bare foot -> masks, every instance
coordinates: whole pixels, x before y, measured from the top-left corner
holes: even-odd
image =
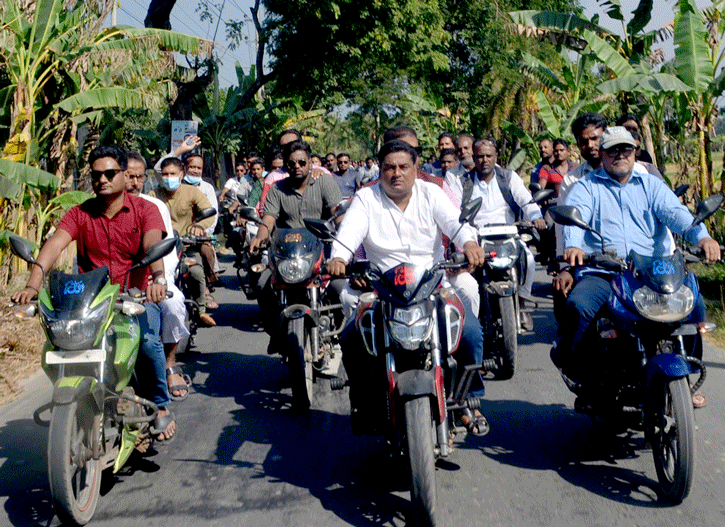
[[[170,439],[175,433],[176,429],[176,425],[175,420],[172,420],[167,426],[164,432],[160,434],[157,438],[158,441],[162,441]],[[165,408],[164,409],[160,409],[157,415],[157,418],[161,418],[171,413],[169,409]]]

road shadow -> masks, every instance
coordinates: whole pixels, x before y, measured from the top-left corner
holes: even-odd
[[[47,471],[47,429],[38,425],[31,419],[20,419],[7,422],[0,430],[0,459],[4,460],[0,467],[0,497],[6,498],[4,506],[10,523],[17,527],[32,527],[49,525],[55,515],[51,500]]]
[[[642,458],[641,463],[652,463],[651,451],[645,448],[642,434],[629,433],[617,435],[603,424],[594,425],[590,419],[561,404],[539,405],[524,401],[491,401],[483,400],[482,411],[491,424],[491,432],[483,438],[469,437],[458,447],[464,449],[477,449],[493,460],[511,466],[532,470],[554,471],[571,484],[613,501],[641,507],[660,508],[672,507],[671,503],[658,497],[659,483],[640,471],[623,466],[622,461]]]

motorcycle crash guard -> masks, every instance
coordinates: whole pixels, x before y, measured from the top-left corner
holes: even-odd
[[[672,379],[682,378],[692,373],[690,366],[686,359],[680,355],[671,353],[665,353],[656,355],[646,363],[646,380],[648,387],[654,378],[661,377]]]
[[[503,282],[492,282],[485,284],[486,291],[490,294],[500,297],[508,297],[514,294],[516,289],[512,281],[507,281]]]
[[[97,411],[102,411],[104,406],[103,401],[103,385],[93,378],[89,377],[81,377],[63,377],[57,380],[54,386],[53,395],[53,405],[65,405],[78,400],[90,394],[95,404]]]

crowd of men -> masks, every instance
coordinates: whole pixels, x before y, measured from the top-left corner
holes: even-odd
[[[315,155],[297,130],[285,130],[264,157],[253,151],[237,162],[234,177],[227,180],[219,198],[240,199],[258,210],[264,225],[249,246],[254,252],[276,227],[300,227],[305,217],[325,217],[342,198],[355,198],[341,225],[328,267],[330,274],[344,276],[345,265],[353,256],[347,248],[363,247],[368,258],[384,270],[406,261],[426,264],[443,258],[447,238],[464,254],[472,267],[482,265],[485,256],[477,241],[476,229],[492,223],[511,223],[525,218],[540,230],[548,227],[519,174],[500,166],[495,138],[475,138],[469,134],[440,134],[436,158],[420,163],[421,147],[415,130],[404,125],[388,129],[379,155],[354,164],[347,153]],[[202,179],[203,159],[196,151],[201,139],[192,136],[155,165],[158,186],[148,183],[146,159],[117,147],[97,147],[88,158],[95,197],[68,212],[37,258],[48,270],[71,240],[78,240],[78,269],[83,272],[108,264],[113,283],[120,283],[124,273],[154,242],[176,233],[213,234],[217,216],[197,221],[198,211],[220,207],[214,187]],[[607,242],[624,258],[633,247],[647,256],[672,250],[670,231],[681,234],[691,222],[691,215],[664,184],[660,173],[640,148],[640,123],[634,115],[625,115],[612,128],[600,114],[580,115],[571,126],[581,157],[581,164],[573,160],[568,142],[563,139],[545,139],[540,142],[541,162],[535,166],[530,180],[554,189],[560,203],[574,204],[582,210],[584,219],[603,233]],[[172,282],[178,259],[173,253],[135,280],[152,302],[141,319],[144,336],[138,367],[146,393],[161,409],[155,428],[162,431],[157,440],[168,440],[177,426],[168,406],[170,399],[181,400],[188,394],[188,380],[174,360],[179,342],[189,334],[184,325],[184,297]],[[552,269],[557,297],[561,339],[551,356],[554,363],[573,377],[580,375],[587,352],[581,344],[583,334],[608,295],[609,283],[589,279],[575,285],[571,271],[566,267]],[[190,294],[199,305],[199,324],[212,327],[216,323],[209,311],[218,307],[211,294],[219,269],[213,245],[206,244],[187,255],[198,263],[190,267]],[[480,363],[484,346],[477,317],[480,304],[479,285],[468,269],[446,278],[463,299],[467,315],[461,354],[467,363]],[[364,429],[367,409],[356,393],[356,384],[369,364],[349,330],[342,355],[350,379],[353,416]],[[557,252],[571,265],[580,264],[584,255],[595,250],[589,239],[573,228],[556,232]],[[271,335],[269,353],[278,352],[274,337],[279,313],[273,293],[258,295],[265,329]],[[719,259],[719,246],[702,226],[688,231],[688,240],[702,247],[709,261]],[[470,225],[459,231],[457,217],[462,205],[481,197],[483,205]],[[490,426],[478,410],[460,417],[470,433],[484,434]],[[25,289],[12,297],[25,303],[37,294],[43,276],[35,268]],[[523,245],[529,271],[522,279],[522,296],[529,296],[534,278],[534,255]],[[531,331],[533,322],[528,312],[521,310],[521,326]],[[601,216],[616,209],[627,210],[602,222]],[[696,406],[704,406],[706,401],[701,392],[692,398]],[[480,378],[472,394],[484,394]],[[347,290],[341,296],[354,302],[354,292]],[[704,318],[704,306],[699,306],[693,316]],[[109,243],[98,243],[110,227]],[[261,279],[260,290],[270,287],[267,280]],[[175,293],[167,300],[167,288]]]

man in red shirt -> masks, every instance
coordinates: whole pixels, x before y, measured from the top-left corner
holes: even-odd
[[[55,233],[42,247],[37,260],[46,270],[52,268],[62,251],[73,241],[77,242],[79,272],[83,273],[102,266],[108,266],[111,282],[123,286],[124,277],[129,268],[143,257],[151,246],[162,239],[165,233],[163,221],[155,205],[142,199],[126,193],[127,154],[122,148],[115,146],[99,146],[90,153],[91,177],[95,197],[67,212],[58,225]],[[146,291],[148,301],[144,314],[137,316],[143,336],[136,371],[143,396],[152,400],[160,409],[154,427],[163,431],[156,439],[165,441],[175,434],[176,425],[173,415],[167,407],[169,401],[165,370],[165,353],[159,336],[160,320],[159,303],[166,298],[163,259],[150,264],[150,269],[140,269],[129,276],[129,285]],[[34,265],[26,287],[12,296],[13,301],[26,304],[37,295],[42,283],[42,271]]]

